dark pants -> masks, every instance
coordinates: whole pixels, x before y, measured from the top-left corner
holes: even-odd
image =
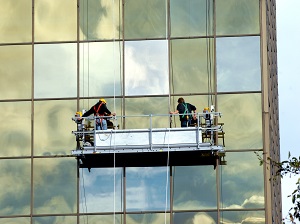
[[[181,120],[181,127],[186,127],[190,126],[191,122],[190,118],[189,120]]]

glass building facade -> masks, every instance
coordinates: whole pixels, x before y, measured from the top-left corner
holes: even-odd
[[[1,169],[0,198],[0,224],[75,224],[117,223],[136,224],[153,224],[270,223],[281,223],[281,190],[280,182],[271,178],[274,173],[273,167],[268,164],[260,166],[256,154],[279,160],[279,131],[278,110],[275,0],[62,0],[0,0],[0,105],[1,111],[0,122],[0,165]],[[224,115],[219,120],[224,123],[227,165],[217,166],[185,166],[167,167],[134,167],[112,168],[78,169],[76,158],[70,153],[77,145],[72,131],[77,127],[71,119],[77,111],[89,108],[101,98],[105,98],[109,109],[121,116],[128,115],[166,114],[175,110],[178,97],[184,97],[186,101],[195,105],[199,111],[212,104]],[[145,123],[140,117],[129,120],[118,120],[120,128],[144,128]],[[166,117],[153,119],[153,127],[169,127],[171,121]],[[172,121],[172,126],[180,126],[179,119],[175,117]]]

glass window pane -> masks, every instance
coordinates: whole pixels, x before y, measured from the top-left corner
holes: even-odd
[[[262,149],[262,117],[261,98],[261,94],[229,94],[227,95],[218,95],[218,112],[221,112],[223,114],[222,119],[223,124],[224,122],[225,140],[226,150],[233,149]]]
[[[213,34],[213,0],[186,0],[184,1],[180,0],[171,0],[170,3],[171,28],[171,37],[198,36],[205,36]]]
[[[207,209],[215,209],[217,206],[216,176],[216,172],[213,166],[193,166],[181,167],[177,166],[179,167],[174,167],[173,174],[174,185],[173,202],[173,210],[184,210]]]
[[[92,224],[124,224],[122,215],[116,214],[112,215],[82,215],[78,218],[80,218],[80,224],[87,224],[85,223]]]
[[[83,40],[108,39],[122,39],[122,10],[121,5],[122,1],[118,0],[90,0],[88,1],[84,0],[80,0],[79,5],[80,15],[80,39]]]
[[[166,0],[138,0],[140,1],[132,0],[126,0],[126,4],[124,4],[124,33],[126,39],[131,38],[135,38],[166,37],[166,4]]]
[[[119,212],[123,211],[123,178],[123,173],[121,168],[96,168],[91,170],[91,172],[87,169],[80,169],[80,213],[105,212]]]
[[[63,0],[65,1],[57,0],[34,0],[35,6],[34,5],[35,13],[34,21],[35,29],[35,35],[34,37],[35,41],[71,41],[77,39],[77,2],[73,0]]]
[[[217,72],[218,92],[235,91],[257,91],[261,90],[261,79],[260,56],[260,37],[232,37],[230,38],[217,38]]]
[[[0,0],[1,7],[0,8],[0,43],[6,43],[27,42],[32,42],[32,0],[13,0],[15,1]]]
[[[164,224],[162,223],[169,224],[170,222],[170,214],[168,213],[152,213],[150,214],[128,214],[126,217],[126,223],[129,224]]]
[[[221,213],[221,223],[237,223],[254,224],[265,224],[265,212],[263,211],[225,211]]]
[[[77,161],[73,158],[40,158],[38,159],[34,159],[33,164],[34,173],[33,174],[33,196],[34,200],[33,211],[34,214],[52,214],[75,213],[77,208],[76,203],[77,205],[77,186]]]
[[[225,159],[227,161],[227,165],[221,166],[221,190],[220,188],[221,196],[221,204],[222,208],[231,209],[239,209],[260,208],[264,208],[264,184],[263,167],[259,165],[259,160],[254,152],[227,152]]]
[[[34,98],[43,98],[66,97],[77,97],[77,55],[76,44],[48,44],[46,45],[35,45],[35,60],[34,69],[35,73],[34,78]]]
[[[121,84],[122,76],[122,47],[120,42],[104,42],[100,43],[90,43],[80,44],[80,95],[83,97],[104,96],[108,96],[121,95],[122,87],[122,82]]]
[[[1,92],[0,99],[31,99],[32,77],[32,48],[30,45],[26,46],[25,44],[21,46],[1,46],[0,49],[0,84]]]
[[[167,94],[169,93],[168,74],[168,45],[167,41],[163,40],[158,40],[154,41],[149,41],[127,42],[125,44],[125,95],[146,95]]]
[[[48,216],[44,217],[33,217],[32,220],[33,220],[32,224],[56,224],[60,223],[67,224],[72,224],[77,223],[77,217],[75,216]]]
[[[0,109],[1,113],[0,120],[1,125],[0,128],[0,145],[1,149],[0,152],[0,156],[27,156],[31,155],[31,102],[0,102]]]
[[[0,220],[0,224],[30,224],[31,222],[30,223],[30,218],[23,217],[21,218],[1,218]]]
[[[71,150],[74,150],[76,147],[76,138],[72,133],[77,127],[75,122],[70,119],[75,115],[76,109],[76,101],[68,101],[41,101],[35,102],[34,115],[34,153],[36,156],[47,155],[65,155],[71,154]]]
[[[201,39],[187,39],[171,40],[171,76],[170,80],[171,86],[171,93],[179,94],[186,93],[205,93],[212,92],[214,88],[213,76],[214,72],[213,40],[210,38],[205,38]]]
[[[218,223],[217,220],[217,213],[215,212],[188,212],[182,213],[175,213],[173,214],[174,224],[199,224],[213,224]]]
[[[169,179],[169,167],[139,167],[135,168],[126,168],[126,211],[140,211],[163,210],[161,211],[169,210],[170,206],[169,201],[169,190],[170,186]],[[166,202],[166,197],[167,198],[167,205]]]
[[[6,160],[1,158],[0,167],[1,171],[0,176],[1,181],[0,190],[1,194],[0,195],[1,204],[0,202],[0,216],[19,215],[30,215],[30,195],[31,189],[30,191],[31,170],[30,159],[10,159]]]
[[[133,128],[133,129],[140,128],[150,128],[151,120],[152,118],[152,127],[157,128],[170,127],[169,111],[168,107],[169,101],[167,97],[151,98],[144,97],[140,98],[129,98],[125,99],[125,114],[129,116],[126,119],[126,129]],[[149,116],[152,115],[152,117]]]
[[[216,35],[227,35],[248,34],[258,34],[259,32],[259,0],[216,0]]]

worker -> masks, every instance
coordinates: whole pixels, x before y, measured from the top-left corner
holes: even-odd
[[[177,100],[178,104],[175,112],[170,112],[170,114],[179,114],[179,118],[181,123],[181,127],[187,127],[191,125],[191,123],[192,119],[196,120],[197,119],[196,114],[196,107],[193,105],[189,103],[185,103],[185,100],[181,97]]]
[[[115,113],[111,113],[108,109],[106,105],[106,100],[102,98],[100,100],[86,112],[82,115],[82,117],[86,117],[92,114],[94,114],[94,116],[97,116],[96,121],[96,130],[107,130],[107,117],[101,117],[102,116],[114,116],[117,114]],[[98,117],[99,115],[100,117]]]

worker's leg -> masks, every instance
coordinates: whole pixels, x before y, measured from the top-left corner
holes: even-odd
[[[104,119],[102,119],[102,124],[101,122],[102,126],[101,129],[103,130],[107,130],[107,121]]]
[[[181,120],[181,127],[187,127],[188,123],[186,120]]]

